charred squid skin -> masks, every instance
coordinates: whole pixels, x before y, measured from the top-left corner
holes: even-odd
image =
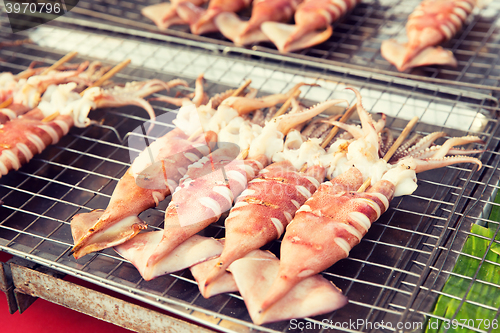
[[[221,276],[233,261],[243,257],[250,252],[263,246],[269,242],[280,237],[283,233],[295,214],[296,210],[316,191],[325,174],[325,168],[318,166],[311,167],[305,172],[298,172],[289,161],[277,162],[262,170],[258,176],[249,182],[247,189],[241,193],[225,222],[226,231],[224,248],[219,260],[209,274],[205,282],[205,288],[209,288],[210,284]]]
[[[274,281],[271,293],[261,306],[261,313],[280,299],[299,282],[306,278],[324,270],[338,261],[346,257],[353,246],[357,245],[373,223],[387,210],[395,188],[391,182],[381,180],[364,193],[349,191],[341,191],[330,185],[323,186],[304,204],[288,227],[281,246],[281,260],[278,278]],[[362,182],[362,178],[358,178],[358,183]],[[311,233],[312,228],[315,232]]]

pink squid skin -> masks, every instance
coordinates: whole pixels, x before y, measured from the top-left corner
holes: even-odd
[[[197,35],[208,32],[203,26],[210,26],[212,31],[214,26],[213,20],[221,13],[226,12],[237,12],[249,6],[252,0],[211,0],[206,11],[204,11],[197,21],[191,25],[191,32]]]
[[[290,44],[292,40],[296,40],[303,36],[308,32],[327,28],[334,22],[349,11],[353,9],[360,0],[344,0],[340,1],[322,0],[306,0],[297,10],[295,14],[296,30],[289,38]]]
[[[283,31],[289,31],[280,36],[278,33],[280,25],[266,22],[263,26],[263,31],[275,44],[280,52],[290,52],[312,46],[323,42],[331,36],[332,32],[331,24],[337,20],[355,7],[361,0],[307,0],[298,6],[294,16],[295,22],[294,26],[281,25]]]
[[[182,18],[178,16],[177,9],[187,2],[196,6],[200,6],[204,4],[207,0],[174,0],[169,2],[162,2],[158,4],[153,5],[144,7],[141,11],[142,14],[152,20],[159,29],[163,30],[168,29],[171,25],[184,24],[188,23]]]
[[[162,240],[148,258],[144,276],[146,280],[156,277],[152,273],[155,269],[155,265],[182,243],[192,236],[218,220],[220,216],[210,208],[204,206],[201,200],[208,198],[217,202],[220,212],[229,210],[233,201],[229,202],[228,198],[215,191],[215,187],[226,186],[234,198],[244,190],[244,186],[236,179],[244,177],[247,181],[253,178],[267,162],[267,158],[262,154],[253,159],[248,159],[244,161],[228,159],[225,152],[215,151],[210,157],[209,161],[199,168],[190,168],[187,173],[188,177],[174,194],[165,214],[165,223]],[[223,185],[224,181],[222,171],[217,171],[223,167],[228,180],[227,185]],[[248,171],[239,167],[244,165],[248,166]],[[217,172],[210,172],[213,168]],[[182,217],[179,211],[183,211]],[[187,211],[192,213],[187,215]],[[240,174],[238,178],[236,173]]]
[[[75,245],[73,249],[73,255],[77,259],[89,253],[123,243],[133,237],[147,226],[141,221],[131,220],[131,225],[118,235],[113,234],[101,241],[92,241],[93,236],[103,237],[108,229],[126,218],[137,215],[148,208],[154,207],[172,191],[169,185],[161,188],[147,188],[138,185],[130,167],[125,174],[119,181],[112,195],[107,207],[97,218],[93,212],[75,215],[71,222]],[[195,148],[195,143],[216,142],[216,136],[215,132],[208,132],[193,142],[187,140],[188,136],[179,129],[174,129],[158,140],[165,141],[162,153],[169,161],[162,164],[164,169],[164,174],[168,176],[168,180],[176,182],[183,176],[178,169],[187,167],[193,161],[185,155],[186,151],[201,158],[202,154]],[[76,240],[75,235],[83,235]]]
[[[243,35],[254,29],[258,29],[262,23],[270,21],[277,22],[285,22],[290,19],[301,1],[299,0],[254,0],[251,17],[247,24],[241,33]]]
[[[444,65],[457,66],[456,60],[451,52],[435,46],[441,43],[452,38],[462,26],[472,11],[476,4],[476,0],[426,0],[421,3],[409,17],[406,27],[408,39],[407,44],[400,44],[393,40],[383,41],[381,50],[383,57],[396,66],[399,71],[403,71],[409,68],[426,65],[439,64]]]
[[[0,133],[0,176],[5,175],[12,169],[17,170],[24,164],[30,161],[33,156],[41,152],[49,145],[57,143],[68,131],[73,125],[73,118],[70,116],[61,115],[49,122],[43,122],[38,119],[25,119],[19,118],[11,120],[4,124]]]
[[[351,190],[362,185],[362,175],[355,167],[350,170],[329,182],[323,183],[316,192],[295,215],[295,217],[288,226],[281,245],[280,266],[278,276],[270,289],[271,291],[266,300],[262,302],[261,312],[263,312],[289,292],[299,282],[326,269],[341,259],[346,258],[350,249],[359,243],[371,224],[379,218],[381,214],[387,210],[388,204],[392,199],[395,188],[392,183],[384,180],[378,182],[362,194]],[[353,213],[360,214],[366,220],[362,223]]]
[[[291,19],[297,7],[303,0],[256,0],[253,3],[251,18],[247,21],[243,21],[234,13],[222,13],[214,20],[216,25],[222,34],[227,38],[231,40],[238,45],[244,45],[256,43],[269,40],[267,36],[259,29],[264,22],[286,22]]]
[[[22,104],[11,104],[6,108],[0,109],[0,124],[4,124],[9,121],[15,119],[19,116],[24,114],[29,111],[30,111],[30,107],[26,106]]]
[[[310,193],[314,193],[318,185],[323,181],[325,174],[325,168],[320,166],[312,166],[304,172],[298,172],[289,161],[274,163],[264,169],[255,180],[250,182],[246,191],[236,200],[236,205],[231,211],[225,222],[226,231],[224,249],[217,263],[207,278],[205,284],[205,288],[211,288],[210,284],[221,276],[233,261],[241,258],[251,251],[260,248],[271,241],[280,237],[297,210],[308,198],[305,193],[300,191],[296,186],[301,186]],[[276,226],[275,222],[282,225]]]

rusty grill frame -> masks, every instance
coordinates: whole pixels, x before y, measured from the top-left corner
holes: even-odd
[[[500,177],[499,164],[500,133],[498,121],[493,116],[499,111],[497,99],[481,92],[442,87],[438,89],[410,81],[377,76],[369,73],[348,72],[338,66],[321,69],[307,66],[290,67],[288,62],[272,62],[259,57],[255,59],[209,49],[202,43],[182,42],[169,37],[167,41],[155,35],[125,35],[121,27],[101,24],[99,33],[117,40],[131,41],[154,47],[166,46],[181,54],[195,54],[193,64],[199,56],[213,57],[230,64],[221,75],[231,76],[242,66],[247,69],[241,76],[235,75],[234,80],[209,79],[206,88],[212,94],[236,86],[245,78],[252,78],[259,88],[266,92],[270,80],[280,81],[302,79],[328,85],[329,97],[343,96],[342,86],[348,84],[361,88],[369,110],[376,111],[378,103],[395,107],[397,111],[389,118],[388,127],[399,132],[411,117],[405,111],[421,109],[429,122],[421,121],[414,130],[423,133],[443,129],[451,135],[461,135],[467,131],[453,128],[453,121],[433,126],[430,121],[441,117],[450,118],[466,110],[472,113],[472,119],[484,121],[482,129],[471,131],[484,137],[486,151],[480,156],[485,166],[480,172],[473,173],[471,165],[461,165],[445,168],[432,174],[426,173],[419,176],[419,189],[414,195],[392,201],[391,207],[373,227],[359,246],[354,248],[350,256],[322,274],[343,289],[351,301],[349,305],[333,313],[299,321],[319,325],[318,331],[325,332],[330,329],[321,326],[323,319],[337,321],[353,319],[353,313],[367,321],[376,322],[380,320],[422,322],[432,316],[429,312],[448,275],[457,275],[451,271],[472,223],[492,223],[499,228],[498,222],[488,221],[488,208],[492,206]],[[217,330],[227,332],[247,331],[278,332],[294,331],[284,322],[259,326],[252,324],[239,294],[228,294],[205,300],[199,294],[194,281],[187,270],[162,277],[149,282],[142,281],[133,267],[110,249],[75,260],[67,255],[72,245],[68,222],[75,213],[104,207],[116,182],[129,165],[127,147],[121,141],[134,127],[147,120],[143,112],[135,108],[122,108],[114,110],[98,110],[91,117],[104,122],[102,127],[74,128],[57,145],[49,147],[20,170],[0,179],[0,198],[7,203],[0,210],[0,249],[63,273],[75,276]],[[0,49],[1,71],[21,71],[33,60],[50,64],[68,51],[56,41],[49,48],[40,37],[35,44],[14,48]],[[191,91],[196,73],[180,67],[181,74],[166,70],[155,70],[133,58],[133,64],[116,76],[117,81],[139,80],[152,77],[167,80],[177,77],[188,79],[191,88],[180,91]],[[154,228],[161,228],[162,217],[167,202],[163,202],[158,208],[147,211],[139,215]],[[7,39],[36,35],[37,30],[11,36],[4,18],[0,27],[0,36]],[[201,233],[206,236],[223,237],[223,225],[221,220]],[[303,97],[312,104],[321,95],[312,87],[303,90]],[[96,29],[87,26],[84,21],[77,21],[79,33],[96,36]],[[73,27],[63,20],[50,25],[53,34]],[[155,104],[157,114],[175,113],[175,108]],[[102,42],[81,56],[87,60],[101,46]],[[279,241],[265,247],[275,253],[279,252]],[[119,61],[108,53],[101,60],[108,62]],[[364,328],[358,330],[340,329],[349,332],[377,331]],[[172,128],[171,123],[161,124],[157,128]],[[278,91],[286,91],[288,84],[279,85]],[[416,225],[403,224],[405,218]],[[168,61],[177,61],[173,55]],[[119,138],[111,128],[116,128]]]

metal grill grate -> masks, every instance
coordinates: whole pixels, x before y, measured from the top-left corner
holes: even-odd
[[[146,2],[142,0],[119,1],[111,0],[86,0],[79,3],[72,13],[84,15],[85,20],[96,19],[102,24],[106,21],[123,26],[140,30],[131,33],[138,34],[142,31],[151,31],[157,34],[165,34],[180,37],[180,42],[188,43],[186,39],[203,43],[207,43],[206,47],[213,48],[240,55],[276,60],[285,63],[306,64],[310,66],[323,68],[331,66],[342,66],[346,72],[359,70],[400,77],[450,85],[457,85],[464,89],[500,90],[500,64],[497,57],[500,52],[500,35],[499,30],[500,2],[492,1],[483,9],[477,12],[460,32],[442,46],[453,51],[458,61],[458,68],[434,66],[423,67],[400,73],[380,55],[380,45],[383,40],[394,38],[401,41],[406,41],[405,25],[408,16],[421,0],[388,0],[382,1],[364,0],[348,15],[334,25],[334,32],[331,38],[326,42],[308,49],[284,55],[277,52],[272,44],[264,43],[245,48],[237,47],[218,33],[212,33],[206,36],[197,36],[190,33],[188,26],[175,26],[164,32],[159,31],[150,20],[142,16],[140,12],[143,7],[160,1]],[[242,18],[249,18],[250,9],[241,13]]]
[[[113,63],[130,56],[134,63],[115,77],[119,81],[141,80],[152,77],[167,80],[176,77],[184,78],[193,86],[193,80],[201,71],[207,74],[209,95],[238,85],[246,78],[252,79],[255,87],[267,92],[285,91],[297,81],[316,82],[323,86],[304,89],[302,97],[310,102],[343,97],[353,101],[353,96],[342,89],[346,84],[360,88],[364,98],[365,107],[372,112],[385,112],[390,116],[387,126],[398,133],[406,124],[406,120],[418,115],[421,120],[415,130],[424,134],[438,130],[457,136],[467,133],[480,135],[486,141],[481,159],[485,165],[481,172],[472,173],[471,165],[449,167],[419,175],[419,187],[413,195],[395,199],[390,208],[372,227],[359,246],[355,247],[348,258],[331,267],[322,274],[341,288],[350,300],[349,304],[336,312],[292,323],[288,321],[258,326],[252,324],[241,297],[236,294],[225,294],[206,300],[200,294],[188,269],[147,282],[142,280],[135,268],[109,249],[85,257],[77,261],[68,256],[72,243],[69,221],[74,214],[105,207],[118,180],[130,164],[128,148],[121,139],[146,120],[144,111],[132,107],[96,111],[90,117],[104,123],[102,127],[74,128],[56,145],[50,147],[19,170],[0,179],[0,198],[5,203],[0,209],[0,249],[95,283],[216,329],[228,332],[246,332],[249,328],[265,332],[298,332],[297,325],[313,325],[315,331],[321,332],[330,330],[322,326],[324,320],[334,323],[362,320],[373,323],[381,321],[423,323],[453,266],[463,244],[469,226],[477,220],[487,221],[483,206],[492,203],[492,194],[497,189],[500,137],[497,121],[489,116],[498,111],[496,101],[480,94],[455,91],[429,93],[413,86],[380,82],[370,77],[324,76],[282,67],[272,69],[260,61],[241,61],[183,45],[164,45],[134,37],[123,38],[120,34],[99,35],[83,30],[76,32],[57,27],[42,27],[14,38],[29,36],[36,44],[0,49],[0,71],[21,71],[33,60],[51,64],[70,49],[77,48],[86,59],[92,57]],[[161,226],[167,202],[162,202],[159,207],[144,212],[139,216],[155,228]],[[202,232],[204,236],[224,237],[223,221],[219,221]],[[380,331],[370,326],[358,326],[338,330],[352,332]],[[177,113],[173,108],[155,105],[156,114]],[[0,29],[0,37],[14,39],[4,24]],[[273,242],[266,248],[279,254],[279,242]],[[158,128],[168,128],[172,124],[158,124]],[[109,127],[116,128],[120,139]]]

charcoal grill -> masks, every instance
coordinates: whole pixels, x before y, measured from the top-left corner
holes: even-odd
[[[385,112],[388,116],[388,127],[398,134],[412,117],[419,116],[420,120],[414,131],[423,134],[442,130],[453,136],[472,134],[480,136],[486,143],[477,147],[486,150],[479,157],[485,166],[479,171],[469,164],[448,167],[419,175],[419,187],[414,194],[393,200],[390,208],[372,227],[360,244],[352,250],[351,255],[321,274],[341,288],[350,301],[346,307],[329,314],[290,322],[286,321],[258,326],[252,324],[240,294],[225,294],[206,300],[199,294],[197,286],[188,269],[147,282],[143,280],[133,266],[110,249],[76,260],[68,255],[73,245],[69,223],[74,214],[105,207],[118,180],[131,163],[126,139],[132,131],[147,120],[146,112],[134,107],[94,111],[90,116],[102,125],[80,129],[74,128],[57,144],[49,147],[20,169],[0,179],[0,198],[4,203],[0,210],[0,250],[27,260],[28,266],[37,264],[63,274],[74,276],[169,312],[174,319],[158,319],[153,313],[148,318],[160,327],[180,327],[194,332],[201,327],[227,332],[300,332],[299,327],[313,327],[310,331],[375,332],[382,331],[372,323],[412,323],[411,331],[419,331],[429,318],[436,318],[430,311],[448,276],[453,275],[452,269],[473,223],[490,223],[498,228],[500,223],[487,219],[498,187],[500,134],[496,113],[500,111],[497,98],[498,77],[490,81],[499,66],[493,61],[487,76],[481,78],[473,89],[465,89],[461,86],[430,84],[363,70],[330,62],[324,66],[299,65],[298,58],[281,56],[263,49],[254,50],[240,49],[203,38],[182,39],[183,35],[170,36],[128,27],[121,23],[94,23],[93,18],[76,15],[72,18],[66,17],[30,31],[11,35],[6,17],[1,16],[0,35],[5,39],[31,38],[34,43],[0,49],[0,70],[17,72],[26,68],[32,60],[49,65],[69,51],[78,51],[82,60],[96,59],[112,65],[129,57],[133,63],[115,77],[117,81],[183,78],[191,84],[181,92],[191,92],[197,75],[205,72],[207,92],[211,95],[239,85],[248,78],[252,79],[252,86],[264,93],[284,92],[300,81],[319,83],[320,87],[303,88],[301,98],[309,104],[331,98],[346,98],[352,102],[355,98],[343,87],[354,86],[361,90],[365,107],[372,112]],[[147,210],[140,215],[153,229],[160,228],[168,199],[155,209]],[[13,266],[13,275],[22,281],[46,280],[42,273],[20,274],[18,266]],[[223,219],[202,232],[203,236],[224,237]],[[176,108],[163,104],[155,104],[156,115],[176,114]],[[324,322],[334,324],[363,321],[366,325],[327,327]],[[280,245],[277,240],[265,248],[278,254]],[[421,76],[439,78],[444,69],[431,69],[433,74]],[[457,74],[465,85],[472,76]],[[354,13],[375,13],[366,6]],[[159,122],[158,128],[170,128],[173,124]],[[177,322],[175,318],[187,320],[197,326]],[[381,329],[389,332],[398,330],[394,326]],[[77,293],[77,286],[69,286],[70,293]],[[492,29],[486,39],[497,37]],[[495,311],[498,320],[500,310],[481,305]],[[123,326],[124,321],[107,318]],[[361,28],[369,19],[355,27]]]

